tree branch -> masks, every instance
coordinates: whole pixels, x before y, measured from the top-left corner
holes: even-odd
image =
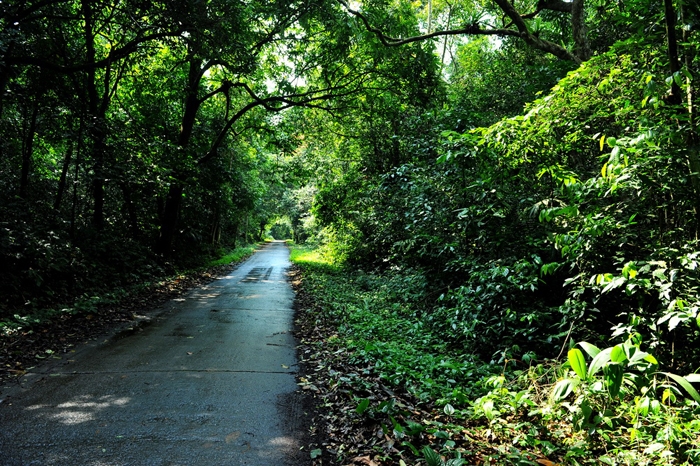
[[[366,15],[359,11],[352,9],[346,0],[337,0],[349,13],[359,19],[363,24],[366,30],[373,33],[384,46],[393,47],[426,40],[441,36],[456,35],[491,35],[517,37],[523,39],[528,45],[553,55],[561,59],[581,64],[581,60],[563,47],[555,43],[540,38],[530,33],[524,20],[525,18],[518,13],[508,0],[493,0],[508,17],[517,30],[507,28],[491,29],[484,29],[477,23],[451,30],[437,31],[427,34],[409,37],[402,39],[388,36],[379,29],[372,26]],[[557,11],[565,11],[566,7],[564,2],[560,0],[544,0],[540,3],[545,6],[539,9],[551,9]]]
[[[85,63],[80,65],[68,66],[59,65],[40,58],[28,57],[5,57],[5,61],[9,66],[24,65],[31,65],[51,70],[59,73],[68,74],[101,68],[105,68],[117,60],[125,58],[137,50],[139,45],[151,41],[171,37],[179,37],[185,29],[179,29],[174,31],[155,33],[133,39],[121,47],[114,49],[104,58],[91,63]]]
[[[197,160],[197,164],[203,164],[215,157],[219,148],[224,142],[232,127],[248,112],[258,107],[262,107],[271,112],[279,112],[294,107],[305,107],[326,109],[325,107],[321,107],[318,102],[331,100],[340,97],[346,97],[356,92],[353,88],[342,93],[336,91],[347,88],[348,85],[337,86],[281,96],[271,96],[263,98],[259,97],[246,83],[241,82],[230,85],[233,87],[239,87],[244,89],[253,100],[242,108],[228,120],[217,136],[209,151],[204,156]]]

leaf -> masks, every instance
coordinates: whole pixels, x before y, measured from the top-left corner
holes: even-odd
[[[596,374],[600,369],[610,361],[610,355],[612,351],[612,348],[606,348],[600,352],[594,357],[589,366],[588,371],[588,376],[589,378]]]
[[[585,342],[579,342],[578,345],[582,347],[591,358],[593,358],[599,354],[601,350],[594,345],[584,341]]]
[[[568,353],[568,360],[572,368],[581,380],[586,380],[586,364],[585,359],[582,352],[576,348],[572,348]]]
[[[638,403],[637,407],[637,411],[640,415],[644,416],[648,415],[650,407],[650,402],[652,401],[648,398],[650,397],[644,396]]]
[[[613,362],[617,363],[621,363],[627,360],[627,356],[622,346],[623,345],[615,345],[617,346],[613,347],[610,356],[610,360]]]
[[[677,375],[672,373],[664,372],[660,372],[663,374],[674,380],[677,383],[697,402],[700,403],[700,395],[697,391],[686,378]]]
[[[676,315],[673,315],[669,320],[669,325],[668,323],[669,329],[669,330],[673,330],[674,329],[680,324],[682,320]]]
[[[602,152],[604,149],[605,139],[605,135],[604,135],[602,136],[601,136],[599,144],[600,146],[600,151]]]
[[[619,394],[623,379],[624,371],[623,367],[618,364],[608,364],[604,369],[606,387],[609,393],[612,398],[616,398]]]
[[[315,459],[321,456],[322,454],[322,450],[320,449],[315,449],[311,451],[310,454],[311,459]]]
[[[426,461],[427,466],[442,466],[443,462],[441,458],[438,453],[437,453],[429,447],[425,446],[422,451],[423,456]]]
[[[445,414],[450,416],[454,414],[455,410],[455,408],[449,403],[444,406],[443,410]]]
[[[489,400],[487,400],[487,401],[483,403],[482,408],[488,420],[490,421],[494,419],[495,415],[493,407],[494,406],[493,401]]]
[[[365,398],[361,400],[356,409],[356,413],[360,415],[362,415],[368,408],[370,404],[370,400]]]
[[[665,447],[665,445],[661,443],[656,443],[649,445],[644,451],[645,454],[652,454],[659,451],[663,450]]]
[[[230,434],[225,437],[225,441],[227,444],[232,442],[239,438],[240,436],[240,431],[236,431]]]
[[[408,447],[412,451],[415,456],[419,456],[419,452],[417,448],[411,443],[407,441],[403,441],[400,445]]]
[[[652,400],[650,404],[650,409],[653,414],[658,415],[660,412],[661,407],[661,403],[657,400]]]
[[[566,398],[573,390],[576,385],[575,381],[571,379],[563,379],[556,384],[552,392],[552,396],[553,400],[557,402],[562,400]]]

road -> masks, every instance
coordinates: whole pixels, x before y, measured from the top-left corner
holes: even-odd
[[[295,342],[292,334],[294,293],[286,279],[289,252],[284,242],[268,244],[228,275],[171,302],[155,312],[149,322],[78,350],[66,359],[35,368],[23,378],[22,385],[7,393],[0,405],[0,464],[4,466],[25,465],[89,465],[94,466],[163,465],[282,465],[291,463],[304,428],[301,422],[301,407],[294,396],[296,363]]]

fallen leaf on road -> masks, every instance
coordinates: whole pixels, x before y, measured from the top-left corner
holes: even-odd
[[[236,431],[230,434],[225,437],[225,441],[227,444],[232,442],[236,440],[240,435],[240,431]]]

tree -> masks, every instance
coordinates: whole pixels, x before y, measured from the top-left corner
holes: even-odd
[[[533,7],[528,2],[523,6],[533,8],[528,12],[521,12],[508,0],[493,0],[498,9],[483,8],[479,3],[459,2],[466,14],[462,16],[462,26],[453,29],[449,28],[453,20],[453,7],[448,2],[449,11],[446,29],[401,38],[388,36],[382,29],[373,25],[373,15],[377,14],[374,2],[369,2],[366,12],[352,8],[346,0],[338,0],[350,14],[359,19],[368,31],[372,32],[385,46],[394,47],[444,36],[496,36],[504,38],[516,38],[522,40],[530,46],[565,60],[573,61],[578,64],[590,58],[591,50],[588,40],[584,0],[576,0],[569,2],[558,0],[541,0]],[[570,16],[571,40],[574,44],[573,51],[555,41],[540,37],[540,31],[531,23],[541,17],[543,12],[553,12],[564,13]]]

